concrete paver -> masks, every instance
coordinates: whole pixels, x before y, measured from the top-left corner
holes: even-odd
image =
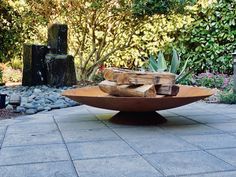
[[[228,123],[223,123],[211,124],[207,124],[212,127],[220,130],[226,132],[227,132],[231,133],[229,132],[236,133],[236,122],[232,122]]]
[[[74,122],[87,121],[91,121],[89,120],[93,121],[98,120],[95,115],[89,114],[79,114],[73,113],[75,114],[69,114],[65,116],[66,115],[61,116],[57,115],[59,116],[54,116],[54,117],[57,123],[58,121],[58,123],[65,122],[72,122],[70,123]]]
[[[198,102],[183,107],[162,111],[158,111],[161,115],[167,118],[168,122],[164,124],[142,125],[119,124],[112,121],[111,117],[117,113],[117,111],[105,110],[84,105],[75,107],[52,111],[47,113],[42,113],[10,120],[4,120],[0,121],[0,151],[0,176],[7,177],[122,177],[150,177],[167,176],[218,177],[232,177],[236,176],[236,161],[234,157],[236,153],[236,106],[217,104],[207,104],[202,102]]]
[[[98,121],[85,121],[81,122],[60,122],[58,123],[59,127],[59,128],[62,132],[65,131],[76,131],[92,129],[97,129],[106,128],[106,127],[102,122]]]
[[[157,168],[161,170],[165,175],[187,175],[193,173],[202,173],[218,171],[230,170],[234,170],[236,169],[232,166],[205,152],[201,151],[191,151],[187,152],[179,152],[163,153],[148,155],[143,156],[153,165]]]
[[[48,144],[63,143],[60,133],[56,130],[51,130],[47,131],[29,132],[7,133],[4,140],[3,147],[10,146],[16,146],[31,145],[44,144]],[[43,125],[42,126],[43,128]]]
[[[217,114],[213,116],[211,115],[190,115],[186,117],[190,119],[191,119],[200,123],[206,124],[217,123],[223,123],[232,122],[236,122],[236,119],[235,119],[230,116],[222,114]]]
[[[164,152],[186,151],[197,150],[199,150],[196,146],[192,145],[181,139],[175,136],[171,135],[161,134],[163,135],[156,135],[156,137],[148,138],[137,138],[126,140],[127,143],[137,151],[141,154],[155,153]]]
[[[68,144],[68,148],[70,153],[73,160],[84,159],[92,158],[111,157],[117,156],[134,155],[138,155],[134,150],[129,147],[126,143],[120,140],[114,140],[112,141],[101,141],[78,143]]]
[[[160,172],[159,172],[139,156],[128,156],[124,157],[106,158],[99,159],[95,159],[81,160],[75,161],[75,165],[80,177],[133,177],[155,177],[162,176]]]
[[[73,131],[62,131],[62,135],[66,143],[82,142],[91,141],[108,140],[119,140],[120,138],[111,130],[107,128],[108,129],[91,129],[87,130]]]
[[[210,150],[206,151],[209,152],[209,153],[214,155],[219,158],[235,166],[236,168],[236,157],[235,159],[236,152],[236,148],[228,148],[230,149],[224,148],[226,149],[220,149]]]
[[[3,177],[77,177],[76,171],[75,170],[71,162],[69,161],[66,161],[62,162],[55,162],[45,163],[27,164],[23,165],[5,166],[0,166],[0,176]]]
[[[178,125],[168,126],[164,126],[162,127],[165,131],[175,135],[190,135],[207,134],[217,134],[224,133],[224,132],[215,128],[202,124],[194,124],[190,125]]]
[[[1,147],[3,142],[4,134],[5,136],[6,127],[2,126],[0,126],[0,149]]]
[[[53,145],[46,145],[28,146],[10,147],[2,148],[0,152],[0,165],[12,165],[29,163],[46,162],[56,161],[69,160],[69,157],[64,144],[55,144]]]
[[[186,141],[195,145],[201,148],[202,149],[208,149],[225,148],[229,148],[236,147],[236,137],[228,134],[207,134],[205,135],[196,135],[182,136],[182,138],[186,140]]]

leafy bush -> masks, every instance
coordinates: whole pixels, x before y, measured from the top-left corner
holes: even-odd
[[[183,12],[186,5],[190,5],[194,4],[195,0],[134,0],[133,3],[133,7],[132,7],[134,15],[139,16],[149,15],[160,14],[166,14],[174,11],[179,12]]]
[[[1,67],[0,69],[0,84],[3,83],[3,79],[2,76],[3,78],[3,73]]]
[[[232,91],[228,91],[220,92],[219,95],[219,99],[221,103],[230,104],[236,104],[236,94],[231,90]]]
[[[231,54],[236,48],[236,23],[235,19],[236,15],[236,0],[217,0],[216,3],[212,3],[210,6],[206,6],[199,4],[196,8],[191,10],[191,15],[195,20],[189,25],[185,26],[179,33],[180,37],[178,37],[178,46],[182,45],[180,50],[184,54],[183,56],[190,59],[190,65],[192,66],[192,70],[199,73],[207,71],[231,74],[232,72],[232,58]]]
[[[194,77],[196,84],[196,85],[201,86],[207,87],[210,88],[216,88],[222,90],[227,91],[231,89],[232,89],[232,83],[233,85],[232,77],[225,74],[215,74],[207,72],[206,73],[202,73],[197,75]]]
[[[3,82],[20,82],[22,79],[22,72],[18,69],[14,69],[8,66],[9,67],[7,67],[3,70],[2,79],[3,77]]]
[[[8,1],[4,0],[0,1],[0,51],[0,62],[6,62],[11,60],[11,58],[15,57],[20,58],[21,52],[22,38],[21,34],[22,28],[21,18],[19,13],[10,5]]]

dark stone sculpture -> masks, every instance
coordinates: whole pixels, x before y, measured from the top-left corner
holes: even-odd
[[[76,84],[76,75],[73,56],[67,54],[67,33],[68,29],[67,25],[63,24],[52,24],[48,30],[48,46],[40,45],[30,45],[26,44],[24,45],[23,64],[24,64],[22,85],[28,86],[39,85],[47,84],[51,86],[71,86]]]
[[[53,25],[49,26],[48,33],[48,46],[49,46],[52,53],[55,54],[67,54],[67,32],[68,30],[67,25],[63,24],[51,24]]]
[[[24,64],[23,74],[22,85],[27,86],[40,85],[47,84],[46,75],[45,61],[45,57],[48,52],[48,50],[47,46],[41,45],[37,45],[25,44],[23,47],[23,66]]]
[[[47,55],[46,56],[47,75],[47,80],[49,85],[58,87],[63,86],[70,86],[75,84],[76,82],[76,77],[75,73],[74,60],[73,56],[69,55],[61,55],[53,54],[49,54]]]

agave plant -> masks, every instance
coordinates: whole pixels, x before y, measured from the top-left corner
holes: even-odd
[[[164,55],[162,51],[161,50],[158,54],[157,60],[152,54],[149,58],[149,70],[153,72],[162,72],[167,71],[176,74],[176,83],[178,83],[180,82],[188,76],[191,72],[187,71],[186,70],[187,65],[188,61],[188,58],[185,62],[180,72],[178,73],[180,65],[181,60],[179,55],[175,49],[173,49],[172,52],[172,59],[170,65],[171,66],[168,66],[164,57]]]

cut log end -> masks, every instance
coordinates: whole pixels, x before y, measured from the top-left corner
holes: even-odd
[[[102,91],[111,95],[125,97],[156,97],[156,93],[155,86],[153,85],[117,85],[116,82],[113,82],[105,80],[106,81],[102,81],[99,85],[99,87]]]

